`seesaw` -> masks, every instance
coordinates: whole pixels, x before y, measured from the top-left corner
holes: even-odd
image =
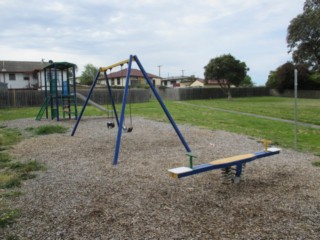
[[[234,156],[226,158],[215,160],[211,162],[193,166],[193,158],[197,157],[191,153],[186,154],[189,158],[190,162],[189,167],[180,167],[169,169],[170,176],[177,179],[193,175],[212,170],[218,169],[222,169],[222,173],[225,181],[237,183],[241,180],[241,176],[245,167],[246,163],[262,158],[263,158],[278,154],[280,153],[281,149],[273,147],[267,147],[271,142],[267,140],[260,141],[264,144],[264,151]]]

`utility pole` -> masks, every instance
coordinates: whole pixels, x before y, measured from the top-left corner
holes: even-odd
[[[182,76],[184,76],[184,70],[182,68],[181,72],[182,70]]]
[[[158,65],[157,67],[159,68],[159,77],[161,77],[161,69],[162,65]]]

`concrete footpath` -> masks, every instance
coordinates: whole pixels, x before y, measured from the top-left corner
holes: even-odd
[[[233,110],[229,110],[225,109],[212,107],[199,105],[185,102],[176,102],[174,103],[181,104],[192,106],[194,107],[208,109],[218,111],[230,113],[242,115],[249,116],[257,118],[265,119],[275,121],[287,123],[291,124],[295,124],[295,121],[272,117],[260,115],[249,113],[242,112]],[[307,123],[300,122],[296,123],[300,126],[308,127],[318,129],[320,129],[320,125],[311,124]]]

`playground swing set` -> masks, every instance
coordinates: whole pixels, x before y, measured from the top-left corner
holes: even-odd
[[[50,114],[52,120],[55,119],[58,121],[62,118],[65,119],[71,119],[73,115],[76,120],[78,115],[77,110],[76,87],[76,82],[75,71],[76,65],[71,63],[65,62],[54,62],[44,68],[44,90],[45,98],[43,103],[36,117],[36,120],[40,121],[46,112],[46,119],[48,119]]]
[[[136,55],[130,55],[128,59],[114,64],[107,67],[100,67],[99,71],[97,74],[85,101],[81,111],[72,131],[71,136],[74,136],[94,88],[101,73],[104,73],[105,78],[112,108],[112,118],[108,119],[107,126],[109,128],[114,128],[117,124],[118,128],[116,143],[114,152],[113,165],[117,165],[121,143],[122,132],[132,132],[131,103],[130,106],[130,125],[125,125],[125,111],[129,93],[130,77],[132,62],[135,61],[149,86],[174,129],[181,142],[186,150],[186,154],[189,160],[189,167],[184,166],[170,169],[168,170],[171,177],[178,179],[208,171],[218,169],[222,170],[223,177],[226,181],[236,183],[240,182],[243,173],[246,165],[246,163],[259,159],[275,155],[280,153],[281,149],[273,147],[269,147],[270,141],[266,140],[260,140],[264,145],[264,150],[259,152],[251,153],[215,160],[211,162],[198,165],[194,165],[194,159],[198,157],[192,152],[175,122],[149,77]],[[128,64],[128,71],[127,71],[123,97],[121,110],[119,119],[117,111],[115,107],[115,102],[112,94],[112,90],[108,78],[107,71],[119,66],[121,66],[121,70],[124,64]],[[113,120],[114,117],[116,119],[116,125]]]

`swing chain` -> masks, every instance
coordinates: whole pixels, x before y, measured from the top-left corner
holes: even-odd
[[[127,84],[129,84],[128,89],[128,95],[127,97],[129,100],[128,99],[129,103],[129,112],[130,120],[130,124],[131,125],[127,126],[126,127],[125,120],[124,118],[123,131],[127,133],[132,132],[133,128],[132,121],[132,112],[131,107],[130,92],[130,83]],[[121,64],[121,77],[122,75],[122,70],[123,64]]]
[[[107,107],[108,111],[107,116],[108,119],[107,124],[107,128],[110,129],[114,128],[115,127],[114,118],[114,114],[112,110],[111,115],[111,121],[110,118],[110,114],[109,110],[110,111],[108,107],[108,103],[107,102]],[[109,99],[112,105],[112,98],[111,100],[112,96],[110,95],[110,91],[109,94]],[[107,79],[106,77],[106,81],[109,81],[108,77]],[[111,67],[110,70],[110,74],[112,70],[112,69]]]

